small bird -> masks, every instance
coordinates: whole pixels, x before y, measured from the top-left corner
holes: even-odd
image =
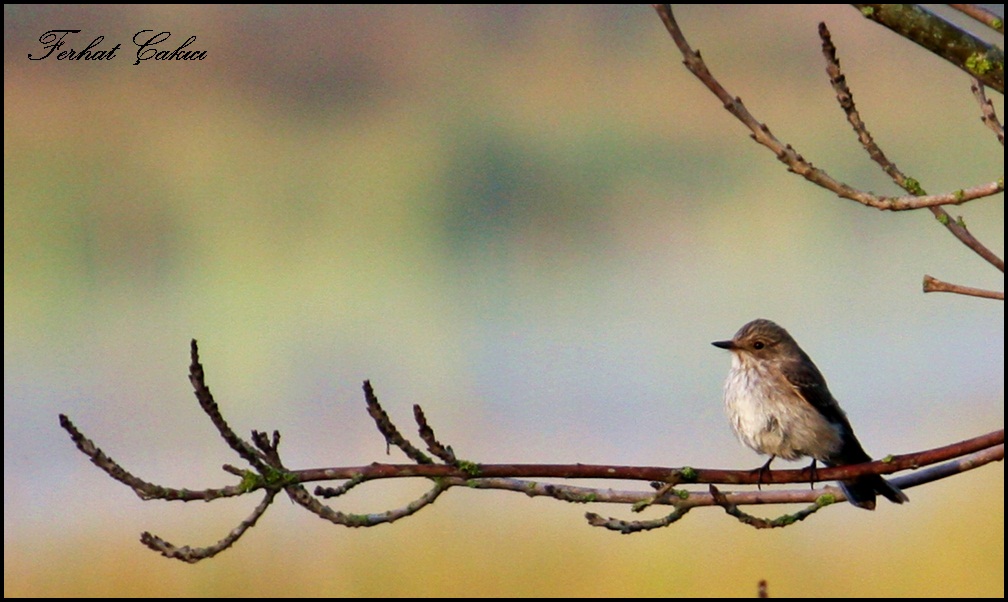
[[[732,351],[732,366],[724,387],[724,401],[732,427],[740,440],[755,451],[772,456],[760,470],[760,476],[777,456],[790,461],[811,456],[813,472],[817,460],[828,466],[842,466],[872,461],[856,437],[846,415],[830,392],[820,371],[785,329],[770,320],[756,319],[744,325],[731,340],[712,342],[714,346]],[[896,503],[901,504],[910,500],[901,490],[878,475],[866,475],[839,482],[848,500],[857,507],[874,510],[877,493]]]

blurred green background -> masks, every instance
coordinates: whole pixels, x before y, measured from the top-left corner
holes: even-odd
[[[904,453],[957,441],[1004,426],[1004,307],[1001,302],[920,293],[922,275],[1002,291],[1004,277],[951,238],[927,212],[884,214],[836,198],[786,171],[681,65],[681,56],[650,7],[112,7],[4,6],[4,595],[751,596],[764,578],[774,596],[1004,596],[1003,463],[910,491],[910,505],[881,504],[875,513],[837,506],[787,530],[755,531],[714,510],[699,510],[668,529],[625,537],[585,525],[584,510],[632,518],[626,507],[577,506],[501,492],[452,490],[424,512],[388,527],[348,530],[321,521],[281,499],[231,551],[194,566],[164,559],[137,543],[145,529],[178,544],[211,545],[248,514],[259,498],[200,504],[144,503],[91,465],[56,424],[61,411],[131,472],[167,486],[201,488],[233,483],[220,464],[237,462],[196,406],[187,378],[189,338],[198,338],[209,384],[236,431],[280,429],[287,466],[301,468],[395,461],[365,413],[360,382],[369,377],[392,419],[411,433],[411,404],[422,404],[439,437],[464,458],[482,462],[568,462],[750,468],[764,461],[734,439],[720,405],[729,356],[711,345],[754,317],[772,318],[787,327],[824,372],[871,454]],[[681,26],[721,81],[779,136],[837,178],[877,192],[898,193],[860,149],[825,77],[816,25],[827,21],[863,117],[892,159],[934,193],[1000,178],[1004,153],[982,124],[966,75],[842,6],[678,8]],[[67,45],[79,50],[98,35],[123,46],[115,61],[30,61],[45,30],[82,29]],[[170,31],[169,50],[193,35],[206,61],[132,63],[134,32]],[[418,483],[375,483],[332,505],[347,512],[371,512],[401,506],[427,488]],[[1003,196],[952,209],[982,241],[1003,254]]]

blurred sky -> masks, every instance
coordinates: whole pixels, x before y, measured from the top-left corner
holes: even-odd
[[[730,357],[710,345],[757,316],[786,326],[824,372],[870,454],[907,453],[1003,428],[1004,305],[1000,302],[921,292],[922,276],[1003,291],[1003,276],[955,241],[927,212],[882,213],[834,197],[787,172],[688,72],[655,12],[648,6],[335,7],[4,6],[4,595],[753,595],[764,577],[772,595],[1004,595],[1003,463],[910,491],[910,505],[881,504],[875,514],[838,506],[784,531],[756,532],[715,510],[698,510],[668,529],[626,537],[587,527],[582,507],[488,491],[451,491],[431,508],[392,526],[352,531],[321,522],[281,499],[234,549],[193,567],[161,558],[136,542],[145,529],[179,544],[207,545],[224,536],[257,503],[247,498],[210,505],[144,502],[92,466],[57,425],[61,411],[131,472],[167,486],[201,488],[233,483],[219,465],[237,462],[198,409],[187,379],[189,339],[198,338],[209,385],[236,431],[280,429],[287,466],[300,468],[394,461],[364,410],[360,381],[370,378],[386,410],[409,433],[412,403],[421,404],[440,438],[473,462],[565,462],[751,468],[765,461],[736,441],[723,414],[720,391]],[[676,9],[680,23],[715,75],[782,139],[840,180],[881,193],[899,194],[859,148],[824,74],[816,25],[826,20],[863,118],[891,158],[930,192],[943,192],[1003,177],[1003,151],[982,123],[965,74],[864,19],[850,6],[691,7]],[[82,29],[66,43],[75,50],[104,35],[100,50],[123,45],[112,62],[31,61],[44,31]],[[169,49],[193,36],[206,61],[134,63],[136,31],[170,31]],[[1003,254],[1003,196],[950,209],[999,255]],[[334,507],[361,513],[402,506],[426,486],[379,483]],[[626,507],[590,507],[590,511],[632,518]]]

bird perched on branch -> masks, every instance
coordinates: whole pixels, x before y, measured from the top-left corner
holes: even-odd
[[[820,371],[785,329],[770,320],[758,319],[745,324],[730,340],[712,342],[714,346],[732,351],[732,365],[724,387],[724,401],[733,430],[743,443],[760,453],[770,455],[770,459],[759,469],[760,479],[776,456],[790,461],[811,456],[813,472],[817,460],[828,466],[842,466],[872,461],[856,437],[846,415],[830,392]],[[901,490],[878,475],[865,475],[839,482],[847,498],[854,506],[870,510],[875,509],[877,493],[899,505],[910,500]]]

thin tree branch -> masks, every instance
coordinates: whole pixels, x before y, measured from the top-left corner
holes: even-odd
[[[972,4],[949,4],[948,6],[961,12],[966,15],[1000,33],[1004,35],[1004,19],[978,5]]]
[[[258,520],[265,512],[274,499],[278,491],[267,491],[263,499],[249,516],[223,538],[213,545],[205,547],[176,546],[157,536],[145,531],[141,536],[141,541],[144,545],[168,558],[173,558],[189,563],[195,563],[201,560],[212,557],[230,547],[250,528],[255,525]]]
[[[676,507],[670,515],[654,520],[631,521],[614,518],[604,518],[594,513],[587,513],[586,517],[590,525],[618,531],[625,534],[663,527],[672,524],[692,508],[699,506],[720,506],[741,522],[758,529],[786,527],[803,520],[825,507],[848,499],[842,490],[831,485],[819,490],[799,490],[772,492],[761,491],[724,494],[714,486],[710,484],[707,494],[691,492],[687,495],[668,497],[657,502]],[[994,461],[1002,461],[1004,457],[1003,444],[953,461],[891,480],[896,486],[905,489],[960,473]],[[793,503],[812,503],[798,512],[785,514],[773,519],[767,519],[743,512],[740,505]]]
[[[374,463],[363,466],[335,467],[282,471],[283,482],[278,477],[271,482],[262,480],[242,485],[202,491],[169,488],[151,484],[130,475],[79,432],[69,419],[61,414],[61,423],[75,442],[82,441],[77,447],[98,466],[115,479],[134,489],[142,499],[153,499],[191,501],[237,496],[259,488],[278,488],[291,484],[348,479],[356,485],[373,480],[401,478],[448,478],[464,484],[503,478],[531,479],[535,478],[631,480],[704,484],[720,484],[739,485],[805,483],[811,482],[812,475],[808,468],[788,470],[769,470],[759,476],[758,470],[729,470],[685,467],[681,468],[580,464],[476,464],[470,467],[428,464],[388,464]],[[842,480],[869,474],[885,475],[935,464],[1004,444],[1004,429],[930,450],[888,457],[864,464],[818,468],[815,474],[820,481]],[[574,501],[585,501],[600,489],[583,488],[568,497]],[[511,483],[500,488],[519,490],[527,487],[527,483]],[[639,492],[633,501],[640,501],[648,496]],[[125,473],[129,478],[120,478]]]
[[[948,283],[935,278],[929,275],[925,275],[923,282],[923,292],[927,293],[936,292],[946,292],[997,300],[1004,300],[1004,292],[993,291]]]
[[[679,468],[584,464],[476,464],[476,470],[468,470],[446,465],[385,464],[373,463],[365,466],[339,467],[291,470],[290,475],[301,483],[341,479],[371,480],[392,478],[443,477],[466,479],[514,478],[531,479],[549,478],[627,480],[668,482],[670,478],[677,483],[747,485],[768,484],[805,483],[811,482],[812,475],[808,468],[764,471],[761,478],[756,470],[730,470],[687,467]],[[863,464],[817,468],[816,475],[820,481],[843,480],[870,474],[885,475],[938,463],[1004,443],[1004,429],[930,450],[892,456]]]
[[[981,119],[985,125],[994,132],[1000,144],[1004,146],[1004,127],[997,115],[992,103],[986,96],[985,87],[979,79],[973,78],[971,89],[980,106],[982,115]]]
[[[158,499],[168,501],[209,501],[219,498],[240,496],[246,494],[249,490],[241,485],[230,486],[200,490],[171,488],[153,484],[136,477],[107,455],[88,438],[82,434],[66,415],[59,414],[59,425],[70,434],[71,439],[80,451],[90,458],[92,463],[114,479],[130,487],[141,500]]]
[[[364,381],[363,387],[367,404],[367,409],[386,441],[388,454],[390,444],[399,448],[411,459],[420,464],[432,464],[433,460],[410,443],[398,430],[391,421],[379,403],[377,398],[369,381]]]
[[[911,196],[893,199],[866,193],[839,182],[807,161],[790,146],[782,143],[770,131],[769,127],[754,118],[737,96],[733,98],[710,72],[698,52],[691,48],[676,21],[670,5],[653,5],[683,56],[686,67],[719,98],[729,112],[750,129],[755,140],[773,151],[779,160],[786,164],[789,170],[842,197],[884,210],[904,210],[926,208],[931,211],[939,222],[962,243],[1003,272],[1005,262],[973,236],[966,227],[962,219],[954,219],[940,205],[953,204],[1004,192],[1003,176],[994,182],[935,196],[927,195],[917,180],[905,176],[885,155],[874,141],[857,112],[825,24],[820,24],[820,34],[823,40],[823,52],[827,59],[827,69],[841,105],[860,140],[870,155],[897,184],[909,192]]]
[[[197,340],[192,339],[191,348],[190,381],[197,399],[200,405],[227,444],[258,471],[262,472],[266,469],[263,456],[251,445],[236,435],[224,419],[209,389],[205,383],[205,374],[199,360]]]
[[[438,441],[432,429],[429,425],[422,409],[419,405],[413,405],[414,416],[419,428],[419,434],[426,444],[429,451],[447,464],[455,466],[458,462],[450,446],[446,446]]]
[[[903,37],[914,42],[966,72],[981,79],[985,84],[1004,94],[1004,55],[1003,50],[978,38],[943,19],[919,5],[903,4],[852,4],[865,17],[888,28]]]
[[[630,534],[659,528],[666,527],[674,523],[686,515],[690,508],[677,508],[671,513],[661,518],[653,520],[635,521],[630,521],[614,518],[604,518],[598,514],[589,512],[585,516],[588,522],[591,526],[602,527],[610,530],[617,531],[623,534]]]
[[[869,155],[897,185],[919,198],[924,198],[924,190],[916,179],[907,177],[886,155],[874,140],[860,116],[842,70],[829,30],[825,23],[819,23],[819,34],[822,41],[822,51],[827,63],[826,69],[837,96],[838,102],[845,113],[859,140]],[[1005,262],[972,235],[961,220],[954,220],[942,207],[930,206],[928,208],[940,223],[962,243],[1003,272]],[[1003,191],[1003,178],[997,182],[993,183],[995,188],[1000,187]]]
[[[766,519],[743,512],[736,503],[731,501],[712,484],[709,489],[715,503],[725,509],[726,513],[736,518],[743,523],[758,529],[777,528],[785,527],[805,519],[824,507],[835,502],[834,496],[828,494],[818,497],[814,503],[798,512],[781,516],[775,519]]]
[[[1004,192],[1004,179],[939,195],[916,195],[897,197],[882,196],[862,191],[836,180],[826,172],[806,160],[789,144],[785,144],[774,136],[767,125],[758,121],[748,110],[739,97],[733,97],[710,72],[698,52],[693,50],[685,38],[674,17],[670,5],[653,5],[683,56],[685,65],[723,104],[726,109],[750,130],[755,141],[773,151],[777,158],[793,172],[841,197],[881,210],[892,211],[902,211],[944,205],[955,205]]]
[[[917,472],[892,479],[893,484],[904,489],[1003,459],[1004,430],[999,431],[932,450],[890,457],[864,464],[820,469],[815,476],[808,469],[771,471],[586,465],[564,465],[480,464],[456,460],[451,448],[439,441],[419,405],[413,409],[423,439],[434,452],[451,464],[420,463],[295,470],[285,468],[279,450],[281,434],[252,431],[252,446],[237,438],[227,425],[205,385],[194,340],[192,347],[193,367],[190,374],[201,406],[225,440],[243,442],[232,447],[243,459],[253,455],[257,462],[254,472],[225,464],[224,471],[242,478],[240,485],[201,491],[160,487],[133,476],[86,438],[64,414],[59,421],[80,451],[110,476],[132,488],[142,499],[191,500],[243,495],[262,488],[266,495],[254,511],[217,544],[200,548],[178,546],[146,531],[140,541],[165,556],[192,563],[215,555],[233,545],[260,518],[281,490],[295,503],[326,520],[345,527],[370,527],[407,518],[428,507],[449,488],[492,489],[519,492],[531,497],[543,496],[574,503],[626,503],[636,512],[656,504],[672,506],[672,512],[659,519],[629,521],[587,514],[590,524],[629,533],[667,526],[682,518],[693,507],[719,505],[744,523],[763,528],[791,524],[812,513],[812,509],[768,521],[743,513],[737,506],[748,504],[814,502],[820,507],[844,498],[842,491],[830,486],[817,490],[801,489],[790,491],[721,492],[711,484],[806,483],[815,477],[821,480],[846,479],[867,474],[886,474],[909,469]],[[316,495],[334,497],[374,479],[425,477],[434,483],[427,492],[399,507],[381,512],[348,514],[320,502]],[[383,437],[413,459],[426,458],[399,434],[399,430],[379,404],[370,382],[365,382],[364,390],[367,409]],[[576,479],[581,478],[653,481],[658,491],[627,491],[542,482],[541,478]],[[303,482],[346,480],[339,488],[317,488],[314,496],[303,486]],[[708,493],[690,491],[678,485],[709,483]],[[945,462],[924,472],[919,468]]]
[[[348,514],[335,510],[319,501],[299,485],[287,489],[293,501],[324,519],[341,526],[350,527],[370,527],[390,523],[409,516],[430,505],[445,491],[449,488],[449,484],[440,479],[436,479],[432,488],[418,498],[399,508],[378,513]]]

